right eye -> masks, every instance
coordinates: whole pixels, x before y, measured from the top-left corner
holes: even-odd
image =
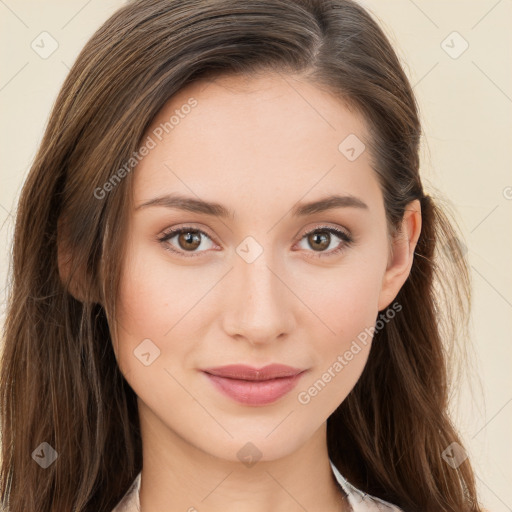
[[[165,249],[173,253],[181,255],[185,257],[192,257],[202,255],[200,254],[206,251],[196,251],[204,245],[201,239],[203,236],[210,240],[211,240],[208,234],[203,231],[196,228],[185,226],[186,227],[175,228],[166,231],[158,239],[164,246]],[[175,237],[178,247],[171,242]]]

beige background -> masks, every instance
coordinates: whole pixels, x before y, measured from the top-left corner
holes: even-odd
[[[363,0],[363,4],[379,19],[403,60],[419,101],[425,134],[422,153],[424,179],[451,200],[463,230],[473,271],[474,286],[473,335],[475,376],[472,390],[467,382],[461,390],[460,400],[452,403],[476,470],[483,503],[493,512],[512,511],[512,381],[510,368],[512,361],[511,225],[512,199],[511,147],[512,133],[512,0],[461,1],[457,0]],[[8,271],[9,246],[13,231],[13,214],[19,192],[41,138],[52,105],[69,68],[86,41],[110,14],[124,3],[119,0],[70,0],[37,2],[33,0],[0,0],[0,131],[1,167],[0,208],[0,292],[3,297]],[[44,30],[59,44],[53,54],[44,60],[30,47],[33,41],[38,42]],[[48,38],[44,48],[52,48]],[[2,302],[1,316],[3,320],[5,308]]]

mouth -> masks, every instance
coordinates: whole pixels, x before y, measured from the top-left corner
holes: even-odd
[[[307,370],[282,365],[272,364],[259,369],[243,365],[232,365],[201,370],[217,390],[239,403],[246,405],[257,406],[266,405],[274,402],[288,393],[296,386],[299,379]]]

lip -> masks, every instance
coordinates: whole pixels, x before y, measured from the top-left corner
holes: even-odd
[[[273,403],[293,389],[302,375],[307,371],[289,366],[278,364],[271,364],[259,369],[249,366],[236,364],[221,367],[209,368],[202,370],[216,389],[229,397],[242,404],[255,406]]]

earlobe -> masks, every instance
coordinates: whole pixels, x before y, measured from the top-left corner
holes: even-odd
[[[384,274],[378,306],[379,311],[385,309],[394,299],[409,276],[412,266],[414,257],[414,253],[421,231],[421,205],[419,200],[414,200],[406,206],[402,222],[397,233],[393,238],[388,264]]]

